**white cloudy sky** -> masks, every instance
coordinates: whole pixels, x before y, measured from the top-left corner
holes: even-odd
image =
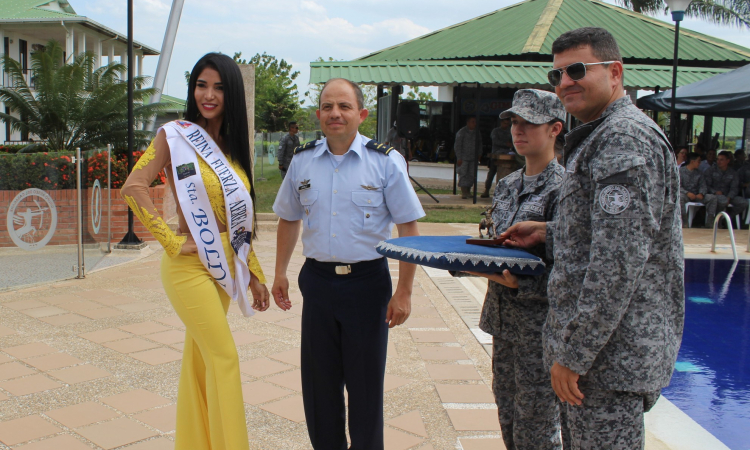
[[[306,92],[309,79],[309,62],[320,56],[343,60],[349,60],[447,26],[519,2],[514,0],[265,0],[185,0],[183,11],[165,90],[166,94],[186,98],[186,88],[183,73],[191,68],[200,56],[211,51],[219,51],[230,55],[240,50],[245,58],[263,52],[288,60],[301,73],[297,81],[301,93]],[[172,0],[134,0],[135,16],[134,31],[136,40],[160,50]],[[77,13],[124,33],[127,29],[126,2],[121,0],[71,0]],[[681,26],[750,47],[750,32],[734,28],[716,26],[688,18]],[[144,73],[153,76],[159,57],[146,57],[144,63]]]

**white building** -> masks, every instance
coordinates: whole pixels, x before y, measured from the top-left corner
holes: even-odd
[[[115,61],[127,64],[127,35],[113,30],[86,17],[78,15],[66,0],[0,0],[0,39],[3,43],[2,53],[7,54],[21,63],[22,68],[27,69],[27,82],[31,82],[30,53],[45,45],[50,40],[55,39],[65,50],[66,60],[84,51],[92,52],[97,56],[96,61],[97,67]],[[134,42],[135,75],[142,75],[143,56],[159,55],[159,51],[138,42]],[[28,140],[28,136],[23,136],[18,132],[10,133],[10,126],[0,126],[0,142],[11,144]],[[3,86],[9,81],[4,72],[2,79]],[[0,107],[7,111],[5,105],[0,102]]]

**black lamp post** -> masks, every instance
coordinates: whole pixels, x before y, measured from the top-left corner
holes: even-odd
[[[670,137],[673,147],[677,147],[678,120],[676,110],[676,99],[677,77],[679,35],[680,22],[684,19],[684,12],[690,4],[692,0],[664,0],[671,12],[672,18],[675,23],[674,54],[673,65],[671,104],[670,133]]]

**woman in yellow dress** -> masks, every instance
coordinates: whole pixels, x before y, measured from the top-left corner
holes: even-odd
[[[247,297],[248,283],[253,299],[252,309],[262,311],[268,308],[269,296],[261,268],[249,245],[254,232],[254,192],[251,178],[250,149],[244,88],[239,66],[224,54],[208,53],[193,68],[189,81],[186,120],[173,122],[162,127],[154,140],[135,166],[120,192],[135,214],[166,250],[161,262],[161,277],[167,296],[186,328],[186,333],[177,403],[176,450],[243,450],[249,447],[237,351],[226,317],[231,298],[237,298],[246,315],[252,314]],[[170,190],[178,201],[179,233],[171,231],[150,200],[148,187],[162,168],[168,174]],[[244,215],[236,214],[236,197],[248,200],[242,206]],[[180,128],[194,130],[194,134],[180,136]],[[234,227],[236,216],[241,216],[243,226]],[[197,185],[187,194],[181,189]],[[221,238],[210,231],[209,221]],[[184,157],[193,161],[182,164]]]

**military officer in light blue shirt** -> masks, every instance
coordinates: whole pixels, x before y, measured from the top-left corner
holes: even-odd
[[[298,148],[278,193],[273,209],[280,218],[277,234],[277,253],[273,297],[283,311],[292,308],[288,293],[287,268],[301,229],[305,262],[299,274],[299,286],[303,296],[301,364],[304,409],[312,447],[318,450],[346,449],[344,385],[348,391],[350,448],[358,450],[383,450],[383,389],[388,329],[404,322],[410,314],[415,265],[400,263],[398,285],[393,293],[387,261],[374,250],[379,241],[389,238],[395,222],[400,236],[418,235],[417,220],[425,215],[408,177],[405,161],[401,153],[358,134],[358,127],[367,117],[361,89],[349,80],[333,78],[324,85],[317,114],[326,138],[306,144]]]

